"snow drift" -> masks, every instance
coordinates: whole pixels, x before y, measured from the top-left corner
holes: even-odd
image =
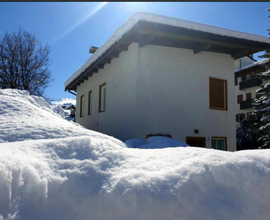
[[[216,150],[193,147],[175,147],[160,149],[147,149],[129,148],[122,142],[112,137],[93,131],[88,130],[74,123],[65,120],[51,109],[42,98],[33,97],[24,91],[6,89],[0,91],[0,124],[1,128],[0,159],[0,219],[41,220],[75,220],[79,219],[104,220],[124,220],[205,219],[268,219],[270,214],[270,193],[269,189],[270,179],[270,150],[255,150],[235,152],[225,152]]]

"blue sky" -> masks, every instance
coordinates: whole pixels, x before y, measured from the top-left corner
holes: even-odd
[[[144,2],[110,2],[106,3],[98,2],[0,2],[0,33],[1,37],[5,32],[12,32],[17,30],[21,26],[27,31],[33,33],[42,44],[48,44],[52,50],[50,57],[53,62],[50,68],[52,71],[54,82],[46,89],[46,97],[58,99],[61,98],[75,98],[75,96],[69,93],[64,91],[64,84],[66,80],[90,58],[89,49],[91,45],[100,47],[114,32],[117,28],[121,25],[133,14],[140,11],[145,11],[202,23],[256,34],[268,37],[267,29],[270,28],[270,20],[268,17],[270,14],[267,10],[270,6],[270,2]]]

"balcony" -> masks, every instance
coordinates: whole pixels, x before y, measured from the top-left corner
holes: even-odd
[[[261,85],[262,83],[262,79],[257,78],[253,78],[253,79],[246,80],[239,83],[239,89],[242,90],[252,87]]]
[[[248,120],[247,119],[246,124],[248,127],[253,126],[254,126],[254,124],[259,122],[261,120],[257,119],[252,119],[254,120]],[[255,127],[259,127],[261,126],[257,126]]]
[[[253,108],[252,103],[253,99],[249,100],[248,100],[240,102],[240,108],[241,110],[246,109],[248,109]]]

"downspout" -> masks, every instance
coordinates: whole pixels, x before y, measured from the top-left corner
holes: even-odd
[[[77,95],[69,90],[68,91],[68,92],[76,96]]]

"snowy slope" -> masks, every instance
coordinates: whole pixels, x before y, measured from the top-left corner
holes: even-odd
[[[72,136],[93,135],[98,135],[95,131],[90,132],[78,124],[62,120],[65,118],[64,111],[59,105],[53,106],[49,105],[43,98],[35,96],[30,96],[28,92],[24,91],[8,89],[0,90],[0,130],[1,128],[0,137],[0,142],[8,142],[28,140],[38,139],[42,139],[63,138]],[[121,142],[115,139],[119,143]]]
[[[48,107],[44,107],[42,100],[31,97],[25,92],[6,90],[0,90],[0,129],[1,133],[0,154],[0,219],[41,220],[138,220],[220,219],[268,219],[270,214],[270,150],[259,150],[236,152],[226,152],[215,150],[192,147],[179,147],[159,149],[145,149],[127,148],[124,143],[112,137],[88,130],[71,122],[66,121],[56,114]],[[7,126],[9,131],[4,131]]]

